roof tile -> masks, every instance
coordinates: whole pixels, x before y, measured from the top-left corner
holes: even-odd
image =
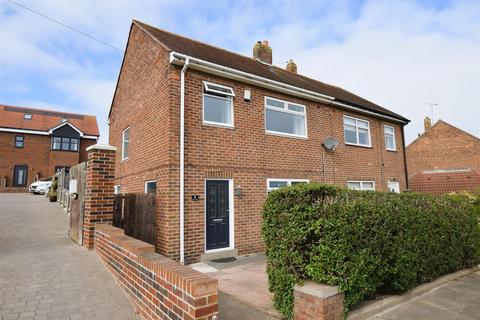
[[[86,135],[99,136],[99,131],[96,118],[96,116],[71,113],[25,107],[12,106],[4,105],[0,105],[0,127],[28,130],[48,131],[48,130],[61,124],[63,119],[67,119],[67,121],[80,130]],[[24,114],[31,114],[32,118],[28,120],[24,118]]]

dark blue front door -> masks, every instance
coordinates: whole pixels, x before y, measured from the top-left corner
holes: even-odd
[[[229,199],[229,181],[223,180],[207,180],[206,185],[206,249],[209,250],[229,247],[229,206],[230,208]]]

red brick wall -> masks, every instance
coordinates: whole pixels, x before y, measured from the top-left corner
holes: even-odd
[[[83,227],[83,245],[89,248],[93,248],[95,228],[97,224],[111,224],[113,220],[113,211],[114,199],[113,195],[115,168],[115,155],[116,151],[112,150],[110,146],[105,147],[97,146],[93,146],[88,152],[85,192],[85,209]]]
[[[188,69],[186,79],[186,157],[185,226],[186,262],[195,262],[204,251],[204,208],[205,204],[204,188],[205,178],[232,178],[235,186],[241,185],[243,196],[234,198],[235,248],[242,254],[261,251],[264,247],[260,235],[261,207],[267,193],[267,178],[304,178],[314,182],[334,183],[343,186],[350,180],[375,180],[377,190],[387,190],[387,181],[396,179],[404,191],[406,185],[401,130],[399,125],[363,115],[357,115],[325,105],[242,84],[238,82],[209,75]],[[160,46],[134,26],[131,35],[113,106],[110,122],[110,143],[118,148],[115,184],[120,184],[123,192],[143,192],[145,180],[157,179],[158,218],[157,225],[159,237],[156,248],[159,252],[175,259],[179,258],[179,190],[179,152],[180,68],[168,65],[168,53]],[[297,139],[266,134],[264,127],[264,99],[266,95],[304,104],[307,108],[308,139]],[[234,130],[202,125],[202,80],[207,80],[232,87],[237,95],[234,99]],[[372,149],[345,145],[343,139],[343,115],[352,115],[370,121]],[[384,123],[395,127],[397,152],[385,151],[383,128]],[[130,125],[130,153],[128,161],[121,161],[121,132]],[[334,152],[322,151],[322,143],[329,135],[340,139],[340,144]],[[245,102],[242,97],[245,87],[252,89],[252,102]],[[191,195],[200,195],[200,201],[191,201]]]
[[[0,132],[0,177],[7,176],[7,186],[12,186],[14,165],[28,165],[28,173],[27,186],[34,181],[35,174],[39,174],[40,178],[53,175],[56,166],[65,166],[70,167],[84,161],[82,156],[86,151],[78,152],[51,151],[51,136],[24,134],[24,148],[14,148],[15,133]],[[81,139],[80,146],[83,150],[88,146],[95,143],[95,140],[91,140]]]
[[[154,253],[154,246],[124,235],[123,230],[107,225],[98,225],[95,232],[95,249],[103,262],[133,303],[139,315],[144,319],[152,320],[161,319],[200,319],[204,320],[211,319],[218,314],[218,281],[158,254]]]
[[[419,138],[409,145],[406,150],[408,171],[409,178],[419,172],[440,169],[464,169],[468,168],[475,169],[480,171],[480,139],[477,138],[463,131],[440,120]]]
[[[314,319],[319,320],[339,320],[343,319],[344,305],[343,307],[344,297],[344,293],[338,293],[338,290],[334,287],[320,284],[310,281],[306,281],[303,287],[296,286],[294,292],[294,320],[310,320]]]

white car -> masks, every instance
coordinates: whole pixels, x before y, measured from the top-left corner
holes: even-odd
[[[45,194],[50,189],[52,181],[38,181],[33,183],[29,186],[29,192],[36,194]]]

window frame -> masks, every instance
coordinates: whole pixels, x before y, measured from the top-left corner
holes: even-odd
[[[25,113],[23,119],[28,120],[32,120],[33,116],[33,115],[29,113]]]
[[[376,187],[375,182],[374,180],[348,180],[347,183],[347,188],[351,190],[364,191],[376,191]],[[350,183],[360,183],[360,189],[351,189],[349,186]],[[372,183],[373,185],[373,189],[367,188],[369,189],[364,189],[363,184],[365,183]]]
[[[280,189],[278,188],[270,188],[270,182],[276,182],[280,181],[283,182],[287,182],[287,187],[291,186],[292,184],[292,182],[299,182],[310,183],[310,180],[308,179],[294,179],[276,178],[267,178],[267,194],[274,190]]]
[[[128,150],[130,143],[130,136],[129,129],[130,131],[130,126],[129,126],[123,130],[122,133],[122,146],[121,157],[121,161],[127,160],[129,157],[129,155],[127,155],[125,158],[125,132],[128,131],[128,135],[129,134],[127,142],[128,142]],[[128,151],[126,152],[128,153]]]
[[[385,147],[387,151],[397,151],[396,145],[395,132],[395,127],[388,125],[384,125],[384,137]],[[388,148],[387,145],[387,135],[389,135],[392,137],[393,141],[393,148]],[[392,129],[392,133],[388,133],[386,132],[386,128],[388,128]]]
[[[207,81],[203,81],[204,93],[209,93],[215,95],[227,96],[231,97],[235,97],[235,94],[233,88],[231,87]],[[212,86],[220,87],[221,88],[230,90],[232,92],[228,93],[223,91],[219,91],[214,89],[209,88],[210,84]]]
[[[157,190],[156,182],[158,181],[154,180],[147,180],[146,182],[145,180],[144,187],[144,192],[145,194],[149,192],[146,191],[148,190],[147,185],[150,183],[155,183],[155,195]]]
[[[80,139],[76,137],[68,137],[56,136],[52,136],[51,139],[51,150],[54,151],[78,152],[79,152],[80,143]],[[59,138],[59,148],[55,148],[55,140]],[[76,140],[76,143],[73,143],[76,145],[76,149],[72,149],[72,140]],[[68,143],[68,148],[64,148],[64,143]]]
[[[396,193],[400,193],[400,183],[399,181],[389,180],[387,183],[387,187],[389,192]],[[396,184],[394,185],[398,186],[398,192],[396,191],[391,191],[390,186],[392,184]]]
[[[343,121],[344,141],[346,145],[349,145],[363,147],[370,148],[372,147],[372,143],[370,125],[370,121],[368,120],[363,119],[345,115],[343,117]],[[359,138],[359,127],[357,123],[357,121],[362,121],[367,123],[368,125],[367,132],[368,130],[368,144],[361,144]],[[345,126],[347,125],[356,127],[355,128],[355,130],[357,143],[347,142],[346,135],[346,131]],[[345,122],[346,117],[347,118],[355,121],[355,125],[347,124]],[[364,129],[366,128],[362,128],[360,129]]]
[[[264,119],[265,133],[273,135],[277,135],[289,137],[293,138],[308,139],[308,135],[307,112],[307,106],[302,104],[291,101],[284,100],[268,96],[264,96]],[[270,130],[267,129],[267,109],[270,110],[304,117],[305,135],[300,135],[282,132]],[[268,99],[275,101],[280,102],[284,104],[284,108],[282,109],[266,105]],[[300,106],[304,108],[303,112],[294,111],[292,110],[288,110],[288,104]]]
[[[203,125],[215,126],[227,128],[234,128],[234,107],[233,100],[232,96],[227,96],[218,94],[214,94],[203,92],[202,95],[202,119]],[[215,98],[222,99],[230,102],[231,119],[231,123],[229,124],[213,121],[205,120],[205,96],[207,96]]]
[[[15,134],[14,139],[14,148],[23,149],[25,144],[25,136],[20,134]],[[22,138],[21,143],[21,146],[17,146],[17,142],[21,142],[19,141],[17,141],[17,138]]]

